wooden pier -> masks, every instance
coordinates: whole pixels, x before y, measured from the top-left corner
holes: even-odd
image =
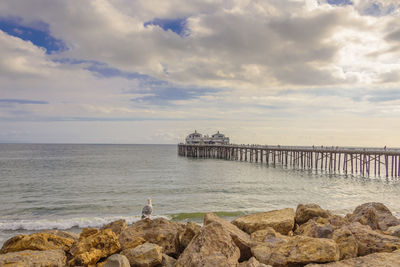
[[[181,156],[203,158],[213,158],[229,160],[242,161],[257,162],[275,166],[280,165],[294,168],[316,170],[320,170],[331,173],[360,175],[366,177],[374,176],[379,177],[383,176],[387,178],[391,177],[395,178],[400,176],[400,149],[391,149],[336,147],[322,147],[278,146],[246,145],[236,145],[232,144],[228,145],[198,144],[178,144],[178,154]]]

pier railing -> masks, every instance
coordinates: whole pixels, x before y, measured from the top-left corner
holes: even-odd
[[[205,144],[183,144],[178,144],[178,152],[179,156],[206,158],[216,158],[230,160],[257,162],[275,165],[289,166],[294,168],[323,170],[331,173],[350,174],[358,174],[367,177],[371,176],[400,177],[400,149],[388,148],[369,148],[349,147],[301,146],[282,146],[252,145],[241,145],[231,144],[227,145]]]

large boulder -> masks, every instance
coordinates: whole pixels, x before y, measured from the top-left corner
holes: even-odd
[[[349,225],[344,227],[344,228],[349,230],[353,235],[357,242],[358,246],[358,256],[362,256],[377,252],[391,252],[400,248],[400,238],[389,235],[382,234],[376,231],[373,231],[369,226],[363,225],[357,222],[356,222]]]
[[[262,242],[257,242],[255,246],[252,247],[252,252],[256,259],[262,263],[277,266],[283,266],[302,265],[314,262],[324,263],[339,260],[340,255],[338,246],[334,240],[323,238],[313,238],[306,236],[298,236],[290,237],[275,233],[269,230],[269,231],[262,240]]]
[[[207,225],[211,223],[217,223],[221,225],[230,235],[237,246],[240,250],[240,254],[241,254],[239,261],[243,261],[247,260],[252,256],[251,251],[251,243],[250,236],[246,233],[239,229],[238,227],[231,223],[219,217],[213,213],[207,213],[204,217],[204,225]]]
[[[111,229],[118,237],[121,233],[121,232],[127,228],[127,224],[125,219],[121,219],[116,221],[115,221],[105,225],[101,228],[101,230],[106,229]]]
[[[42,233],[46,233],[54,235],[65,238],[69,238],[75,240],[76,242],[79,238],[79,234],[77,233],[65,231],[52,229],[50,230],[46,230]]]
[[[356,239],[353,235],[351,231],[345,228],[341,228],[334,231],[333,235],[333,239],[338,245],[340,253],[340,260],[352,258],[357,257],[358,253],[358,244]]]
[[[62,237],[55,235],[42,232],[43,233],[37,233],[29,235],[18,235],[11,238],[4,243],[0,251],[0,254],[3,254],[11,252],[16,252],[26,250],[41,250],[39,251],[62,249],[60,250],[68,251],[71,247],[75,241],[74,239]]]
[[[122,251],[121,255],[125,255],[128,259],[131,266],[140,267],[153,267],[158,265],[161,264],[162,260],[162,247],[159,246],[155,244],[149,243],[145,243],[134,248],[133,248]]]
[[[150,243],[156,244],[162,247],[164,253],[170,256],[175,256],[179,255],[180,251],[179,237],[180,233],[184,231],[184,226],[178,223],[171,222],[164,218],[157,218],[153,220],[147,219],[141,220],[133,224],[122,232],[121,235],[122,236],[121,240],[126,237],[133,235],[134,236],[133,240],[140,240],[140,238]],[[124,242],[124,248],[126,245]]]
[[[66,265],[66,256],[64,250],[49,250],[43,251],[23,250],[25,251],[12,252],[5,254],[0,255],[0,266],[7,266],[20,267],[25,266],[46,267],[62,267]]]
[[[293,229],[294,225],[294,219],[295,215],[294,210],[290,208],[286,208],[286,209],[270,211],[269,212],[253,214],[245,216],[240,217],[231,222],[235,225],[240,229],[250,234],[256,231],[264,229],[271,227],[278,232],[282,234],[287,235]]]
[[[175,267],[212,267],[216,266],[223,267],[233,267],[238,265],[238,260],[240,256],[240,251],[232,239],[230,234],[225,230],[221,224],[217,223],[210,223],[202,228],[198,234],[193,239],[188,246],[180,256],[177,261]]]
[[[119,254],[113,254],[106,259],[102,266],[103,267],[129,267],[131,266],[127,257],[123,255]]]
[[[400,237],[400,225],[396,225],[398,226],[393,226],[388,228],[387,231],[387,233],[393,236]]]
[[[384,204],[375,202],[366,203],[361,205],[357,207],[352,214],[347,214],[346,216],[350,222],[358,222],[362,224],[370,226],[374,230],[378,229],[384,231],[388,229],[389,227],[393,226],[400,225],[400,220],[393,216],[391,212]]]
[[[314,221],[314,219],[310,219],[305,223],[301,225],[296,229],[294,233],[297,235],[302,235],[317,238],[332,238],[333,232],[333,228],[329,223],[325,224],[317,223],[319,222]]]
[[[107,257],[119,251],[120,247],[116,234],[110,229],[105,229],[98,232],[88,236],[80,237],[79,241],[77,242],[71,247],[70,252],[73,257],[69,262],[69,265],[89,265],[97,263],[99,259]]]
[[[324,264],[311,264],[305,266],[307,267],[365,267],[396,267],[400,265],[400,250],[390,253],[375,253],[360,257],[348,259],[341,261]]]
[[[129,227],[124,230],[121,233],[118,237],[119,242],[121,246],[121,249],[124,250],[137,247],[138,246],[146,242],[146,240],[138,233],[137,233],[136,229],[132,228],[133,227]]]
[[[179,242],[181,247],[181,251],[182,251],[188,246],[190,242],[196,234],[200,231],[201,227],[201,226],[193,222],[187,222],[185,226],[185,230],[179,234]]]
[[[162,259],[161,266],[164,267],[175,267],[176,261],[176,259],[169,256],[165,254],[162,255]]]
[[[256,231],[251,234],[251,240],[254,242],[264,242],[265,239],[267,241],[265,242],[269,242],[273,239],[279,240],[279,242],[282,238],[281,234],[277,233],[273,228],[269,227],[268,227],[265,229]]]
[[[310,204],[300,204],[297,206],[295,218],[295,222],[300,225],[307,222],[310,219],[316,218],[317,217],[328,218],[330,214],[330,212],[321,208],[319,205],[312,203]]]

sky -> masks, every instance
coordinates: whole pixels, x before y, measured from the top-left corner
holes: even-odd
[[[2,0],[0,4],[0,143],[102,143],[173,144],[183,141],[186,135],[196,130],[206,135],[219,131],[228,135],[233,143],[281,145],[312,145],[400,147],[400,2],[395,0],[141,0]]]

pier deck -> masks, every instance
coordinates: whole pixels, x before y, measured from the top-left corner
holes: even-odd
[[[257,162],[275,165],[289,166],[294,168],[323,170],[331,173],[348,174],[358,174],[364,177],[374,176],[395,177],[400,177],[400,149],[343,147],[332,147],[314,146],[310,147],[300,146],[277,146],[255,145],[238,145],[232,144],[226,145],[204,144],[178,144],[178,152],[179,156],[206,158],[216,158],[230,160]]]

